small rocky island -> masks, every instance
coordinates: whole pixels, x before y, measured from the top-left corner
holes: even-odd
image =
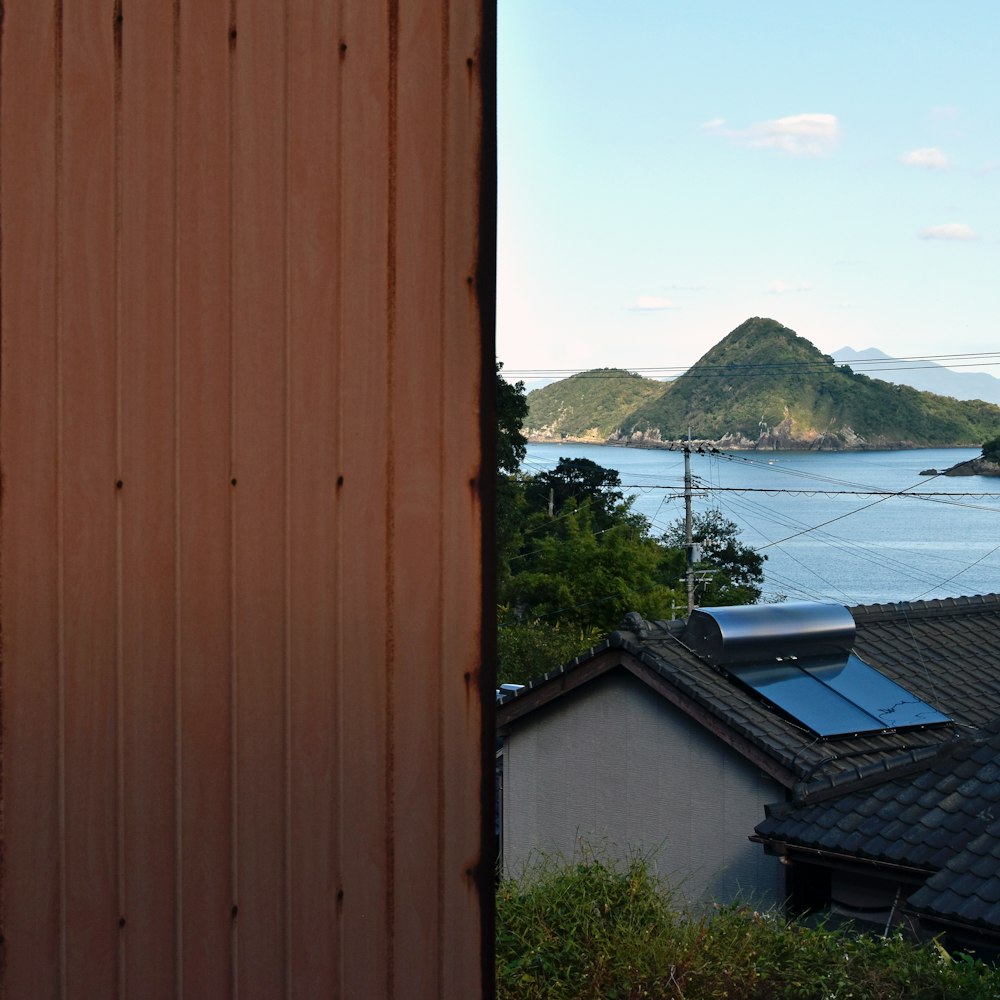
[[[1000,463],[981,458],[977,458],[965,462],[959,463],[943,472],[947,476],[1000,476]]]
[[[971,476],[981,476],[1000,477],[1000,437],[984,443],[981,456],[959,463],[945,470],[928,469],[922,471],[919,475],[942,475],[950,477]]]

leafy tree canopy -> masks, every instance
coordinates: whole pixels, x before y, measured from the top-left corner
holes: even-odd
[[[554,514],[588,503],[599,528],[611,527],[631,506],[631,501],[626,501],[621,486],[620,476],[616,470],[605,468],[586,458],[569,458],[561,457],[555,468],[532,477],[526,482],[526,499],[529,509],[535,512],[548,510],[550,505]]]
[[[697,567],[700,572],[696,591],[697,603],[704,606],[724,606],[756,603],[761,597],[766,557],[739,541],[737,525],[727,519],[717,509],[693,515],[692,538],[702,549]],[[680,519],[669,526],[663,537],[663,543],[674,552],[679,552],[686,559],[684,548],[686,536],[684,519]]]
[[[512,384],[502,377],[501,372],[503,365],[498,359],[496,363],[496,406],[498,422],[497,455],[498,471],[503,474],[512,475],[518,472],[526,453],[526,439],[521,429],[528,412],[524,383],[520,381]]]
[[[526,454],[526,439],[521,429],[528,411],[523,382],[510,383],[501,376],[502,362],[496,363],[496,409],[498,421],[497,448],[496,539],[498,588],[502,591],[510,575],[510,560],[521,546],[524,515],[524,490],[519,478],[520,465]]]
[[[599,628],[607,632],[614,630],[626,612],[639,609],[647,618],[670,618],[681,601],[679,590],[665,584],[658,571],[664,555],[663,547],[627,520],[622,520],[605,529],[599,529],[589,500],[577,509],[566,512],[562,520],[562,531],[538,539],[527,566],[512,576],[511,587],[517,606],[526,609],[530,618],[552,617],[581,629]]]

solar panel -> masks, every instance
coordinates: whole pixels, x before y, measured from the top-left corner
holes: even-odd
[[[950,719],[863,661],[854,652],[840,655],[730,665],[725,668],[729,674],[822,737],[850,736],[891,730],[947,724]]]

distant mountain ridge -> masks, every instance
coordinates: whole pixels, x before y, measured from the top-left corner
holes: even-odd
[[[919,390],[963,400],[979,399],[1000,405],[1000,378],[981,372],[960,372],[930,361],[901,361],[873,347],[858,352],[848,346],[833,353],[832,357],[838,363],[867,362],[860,372],[888,382],[908,385]]]
[[[685,439],[689,426],[694,439],[726,449],[817,449],[822,450],[976,446],[1000,433],[1000,406],[979,400],[962,401],[867,377],[839,365],[793,331],[771,319],[755,317],[740,325],[682,375],[666,385],[620,369],[602,369],[573,376],[528,394],[529,412],[524,428],[531,441],[576,440],[658,448]]]

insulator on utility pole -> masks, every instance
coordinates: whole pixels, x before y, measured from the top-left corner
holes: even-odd
[[[695,548],[693,540],[692,496],[693,492],[690,459],[691,450],[690,446],[691,436],[689,428],[687,441],[684,446],[684,479],[686,579],[688,612],[689,616],[695,607],[694,594],[694,578]]]

